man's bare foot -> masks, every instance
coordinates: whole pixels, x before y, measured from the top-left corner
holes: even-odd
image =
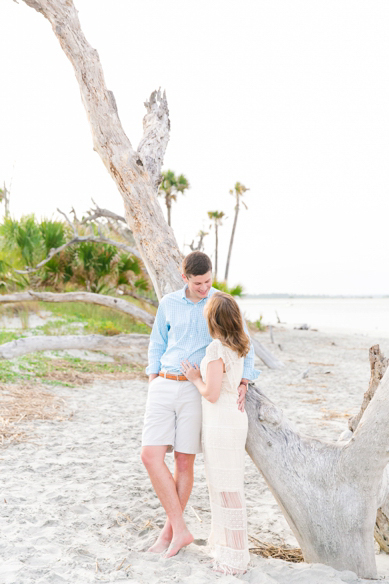
[[[173,539],[166,553],[164,554],[164,558],[169,558],[175,555],[184,547],[188,545],[193,542],[194,538],[192,534],[187,530],[180,534],[180,535]]]

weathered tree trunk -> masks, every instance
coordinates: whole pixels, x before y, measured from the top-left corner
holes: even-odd
[[[96,351],[103,351],[109,349],[123,349],[127,353],[140,354],[144,355],[147,350],[150,338],[149,335],[135,334],[122,334],[113,336],[97,335],[93,334],[89,335],[35,336],[19,339],[0,345],[0,360],[6,360],[21,356],[29,353],[50,350],[59,350],[74,349]],[[135,356],[134,361],[138,361]]]
[[[249,454],[261,472],[282,510],[302,549],[305,561],[326,563],[340,570],[353,570],[362,578],[375,578],[376,574],[373,534],[376,518],[379,493],[384,469],[389,460],[389,423],[389,371],[387,371],[351,440],[340,443],[330,443],[300,435],[277,407],[255,386],[251,386],[247,396],[247,410],[249,421],[249,429],[246,447]]]
[[[233,226],[230,240],[227,258],[226,265],[224,280],[228,283],[228,278],[229,268],[234,238],[237,222],[237,220],[239,212],[239,196],[237,193],[237,200],[235,208],[235,213]]]
[[[348,424],[350,432],[348,437],[351,438],[351,432],[355,432],[366,409],[373,398],[378,387],[389,365],[389,360],[382,355],[378,344],[370,347],[369,354],[371,374],[368,390],[366,391],[360,411],[356,416],[350,418]],[[381,485],[374,534],[376,540],[382,550],[389,554],[389,467],[387,466],[384,473]]]
[[[381,549],[387,553],[389,553],[389,466],[387,466],[384,471],[379,498],[379,507],[377,513],[374,534],[375,538]]]
[[[101,65],[97,51],[89,45],[81,29],[77,12],[71,0],[24,0],[26,4],[43,14],[50,22],[63,50],[71,62],[80,88],[81,98],[85,107],[92,132],[94,148],[102,159],[107,169],[116,183],[124,201],[127,221],[132,231],[143,261],[150,276],[159,299],[165,294],[178,288],[181,284],[179,267],[182,259],[172,230],[166,223],[156,196],[157,189],[161,179],[161,167],[169,136],[170,125],[166,97],[155,91],[146,105],[147,111],[144,121],[144,135],[137,151],[134,150],[121,125],[113,93],[107,90]]]
[[[123,299],[87,292],[54,293],[48,292],[38,292],[30,290],[26,292],[4,295],[0,295],[0,304],[35,301],[52,302],[83,302],[108,307],[130,315],[136,319],[152,327],[154,320],[154,316],[146,311]]]

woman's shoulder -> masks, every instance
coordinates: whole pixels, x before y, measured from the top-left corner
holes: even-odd
[[[211,356],[214,358],[217,354],[221,357],[225,356],[224,355],[224,346],[220,340],[218,339],[213,339],[206,349],[206,356]]]
[[[207,346],[206,353],[208,356],[217,354],[224,359],[226,355],[228,359],[234,358],[239,360],[240,358],[238,354],[237,351],[226,345],[222,343],[222,341],[218,339],[215,339]]]

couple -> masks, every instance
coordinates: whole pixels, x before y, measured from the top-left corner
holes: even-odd
[[[193,487],[193,467],[196,454],[203,452],[212,513],[212,527],[209,539],[214,559],[213,569],[225,573],[244,573],[249,560],[246,511],[243,487],[244,481],[244,457],[247,432],[247,415],[243,409],[248,382],[256,378],[260,372],[254,369],[254,353],[238,306],[233,298],[212,288],[212,265],[208,255],[195,250],[183,260],[183,279],[187,285],[182,289],[164,296],[159,305],[150,340],[149,351],[149,364],[146,371],[149,376],[149,387],[142,440],[142,459],[156,493],[166,512],[166,522],[156,542],[149,550],[170,557],[192,542],[193,538],[184,521],[183,513]],[[173,477],[165,462],[165,454],[174,450],[175,468]]]

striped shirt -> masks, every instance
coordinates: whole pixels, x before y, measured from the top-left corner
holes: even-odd
[[[149,364],[146,370],[147,375],[156,374],[161,370],[167,373],[179,374],[182,361],[187,359],[190,363],[199,365],[205,354],[206,348],[213,340],[209,333],[206,320],[203,311],[208,298],[216,292],[215,288],[211,287],[207,296],[195,304],[186,297],[187,284],[184,288],[166,295],[160,302],[150,338],[148,357]],[[261,371],[254,369],[254,352],[252,344],[250,350],[244,361],[243,379],[255,380],[259,375]],[[248,327],[244,324],[246,332]]]

